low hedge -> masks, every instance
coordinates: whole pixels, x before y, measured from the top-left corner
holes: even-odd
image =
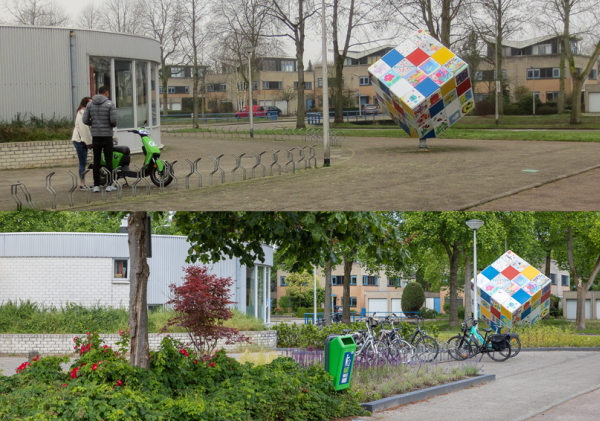
[[[22,364],[12,377],[0,376],[0,419],[45,420],[141,420],[145,421],[240,420],[321,420],[365,414],[359,403],[357,394],[352,391],[341,393],[333,389],[332,377],[319,366],[303,367],[291,358],[280,357],[266,365],[256,366],[250,363],[241,364],[220,351],[210,356],[199,357],[176,340],[165,337],[158,352],[151,352],[150,369],[131,367],[124,353],[128,348],[128,340],[121,341],[118,353],[104,346],[95,333],[82,340],[76,338],[76,347],[80,355],[71,366],[68,373],[62,371],[60,364],[68,362],[68,358],[48,357]]]

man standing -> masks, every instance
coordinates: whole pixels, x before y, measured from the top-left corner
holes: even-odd
[[[103,184],[100,181],[101,153],[104,153],[104,157],[106,164],[106,168],[112,175],[113,134],[113,130],[117,125],[117,118],[116,107],[114,103],[108,99],[109,95],[109,89],[103,86],[99,89],[98,94],[93,97],[91,102],[87,106],[84,112],[83,119],[83,123],[91,127],[93,155],[93,175],[94,183],[93,192],[96,193],[100,191],[99,186]],[[106,191],[112,191],[117,190],[115,186],[107,186]]]

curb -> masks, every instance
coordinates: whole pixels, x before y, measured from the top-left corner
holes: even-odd
[[[422,400],[436,396],[464,389],[473,386],[487,383],[496,379],[496,374],[483,374],[475,377],[454,382],[404,394],[394,396],[367,403],[359,404],[366,410],[373,413],[394,407]]]
[[[480,200],[459,208],[458,211],[464,211],[475,208],[488,203],[523,192],[529,190],[536,188],[558,181],[600,168],[600,164],[592,166],[584,169],[557,176],[550,179],[515,189],[495,195],[485,199]]]
[[[521,348],[520,352],[527,351],[600,351],[600,347],[562,347],[564,348],[556,347],[549,347],[547,348]]]

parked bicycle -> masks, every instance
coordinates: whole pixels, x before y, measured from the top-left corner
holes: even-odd
[[[484,329],[485,333],[483,338],[477,329],[478,321],[473,318],[469,318],[462,323],[462,334],[451,338],[448,341],[449,355],[453,358],[460,361],[475,356],[479,353],[481,353],[480,361],[486,353],[492,360],[500,362],[506,361],[511,355],[511,343],[507,334],[498,334],[488,335],[493,329]],[[472,323],[470,329],[468,328],[469,320]]]
[[[439,345],[435,339],[427,335],[425,331],[420,327],[419,321],[423,321],[425,317],[419,316],[415,316],[416,323],[417,327],[413,333],[411,340],[408,342],[417,349],[417,356],[422,359],[425,358],[424,361],[429,362],[433,361],[436,359],[439,352]],[[421,348],[418,346],[420,345],[424,346]]]
[[[383,352],[387,353],[388,358],[393,360],[402,362],[406,364],[410,363],[417,352],[416,348],[409,343],[403,338],[399,328],[394,326],[394,318],[399,317],[392,313],[392,317],[388,315],[381,323],[383,327],[379,333],[379,341],[382,343],[384,348]],[[391,329],[388,330],[383,328],[386,325],[390,325]]]

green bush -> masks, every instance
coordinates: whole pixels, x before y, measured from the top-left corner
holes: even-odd
[[[465,311],[465,307],[459,305],[457,309],[458,319],[460,320],[464,320]],[[443,305],[443,309],[446,314],[449,314],[450,312],[450,304],[447,300]]]
[[[271,310],[274,311],[277,306],[277,299],[275,298],[273,298],[271,304]]]
[[[340,393],[334,391],[330,375],[319,366],[303,367],[292,359],[280,357],[266,365],[256,366],[250,363],[241,364],[221,351],[209,356],[199,357],[179,342],[168,337],[164,338],[158,351],[151,352],[150,370],[130,366],[124,355],[103,345],[96,334],[89,334],[84,339],[76,338],[75,343],[81,354],[71,367],[68,374],[60,370],[60,362],[65,362],[55,357],[36,359],[30,364],[24,364],[18,374],[10,377],[0,376],[0,419],[55,420],[141,420],[145,421],[174,420],[180,421],[205,420],[321,420],[365,414],[360,405],[356,394],[352,392]],[[127,348],[128,337],[124,335],[120,345],[122,350]]]
[[[423,317],[427,319],[433,319],[437,317],[438,317],[439,313],[434,309],[429,309],[425,307],[424,307],[420,309],[422,317]]]
[[[476,103],[473,112],[474,115],[481,116],[491,115],[495,114],[495,104],[493,101],[485,100]]]
[[[291,299],[287,296],[283,295],[279,300],[279,305],[284,311],[286,313],[288,312],[290,307],[291,307]]]
[[[410,312],[414,312],[419,311],[422,307],[425,301],[425,295],[422,286],[417,282],[409,282],[404,289],[402,295],[401,305],[403,313]]]
[[[558,114],[558,109],[555,103],[553,107],[552,104],[545,104],[536,109],[536,115],[549,115]]]
[[[0,121],[0,143],[9,142],[43,141],[46,140],[67,140],[71,139],[74,122],[70,119],[65,118],[59,119],[45,119],[32,116],[27,120],[21,119],[20,113],[16,119],[10,122],[4,122]]]

